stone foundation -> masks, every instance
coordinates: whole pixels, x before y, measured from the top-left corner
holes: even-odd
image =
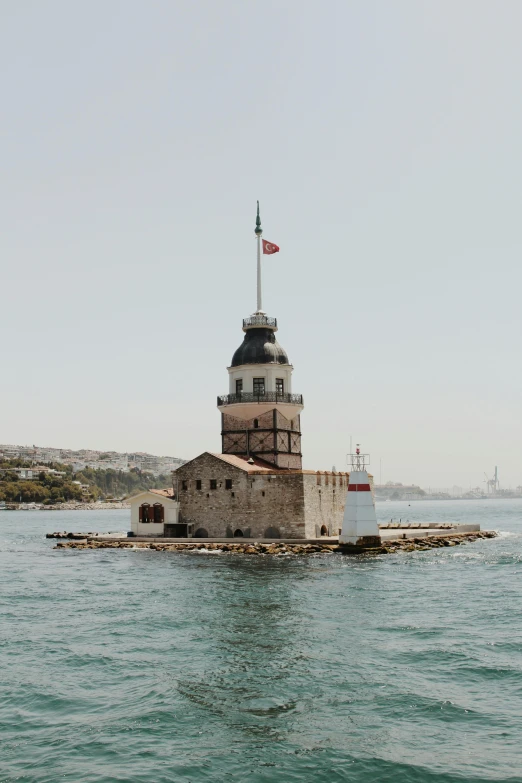
[[[88,549],[106,548],[123,549],[147,548],[155,551],[166,552],[193,553],[199,551],[207,551],[231,554],[283,555],[342,554],[348,555],[369,554],[391,554],[401,552],[425,551],[433,548],[452,547],[482,539],[495,538],[498,533],[491,531],[451,534],[406,540],[398,539],[377,547],[345,546],[329,542],[274,542],[244,541],[200,542],[134,541],[130,539],[111,540],[87,539],[80,541],[59,542],[55,548]]]

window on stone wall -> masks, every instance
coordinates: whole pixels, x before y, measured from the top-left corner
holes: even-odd
[[[202,480],[196,480],[196,488],[197,490],[201,490],[202,488]]]
[[[258,428],[259,427],[259,423],[258,419],[254,419],[254,428]]]
[[[235,385],[236,389],[236,394],[241,394],[243,390],[243,379],[236,379]]]
[[[188,485],[187,481],[182,481],[182,490],[185,491],[187,490],[188,486]]]
[[[253,391],[254,395],[265,395],[265,378],[253,378]]]
[[[281,395],[284,394],[284,379],[280,378],[276,378],[276,393]]]
[[[213,490],[217,489],[217,480],[215,479],[211,479],[210,482],[210,489]]]
[[[225,482],[225,487],[227,490],[231,490],[233,485],[233,483],[232,479],[226,479]]]

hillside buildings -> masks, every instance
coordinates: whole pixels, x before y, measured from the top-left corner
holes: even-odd
[[[91,450],[73,450],[47,447],[29,446],[0,445],[0,459],[21,459],[34,465],[56,463],[71,465],[74,472],[79,472],[86,468],[106,470],[110,469],[125,472],[135,469],[154,474],[154,476],[169,475],[184,463],[183,459],[167,456],[157,456],[140,452],[129,453],[107,452]]]

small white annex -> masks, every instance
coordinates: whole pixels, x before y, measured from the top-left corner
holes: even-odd
[[[176,500],[172,489],[152,489],[140,493],[128,499],[131,507],[131,531],[134,536],[141,536],[160,537],[179,534],[177,530],[179,515],[179,502]]]

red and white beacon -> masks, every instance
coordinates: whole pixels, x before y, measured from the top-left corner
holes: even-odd
[[[367,469],[369,462],[369,455],[360,453],[359,443],[357,444],[356,453],[348,455],[348,461],[351,466],[341,534],[338,539],[340,544],[360,546],[378,546],[381,542],[376,516],[375,505],[369,481]]]

